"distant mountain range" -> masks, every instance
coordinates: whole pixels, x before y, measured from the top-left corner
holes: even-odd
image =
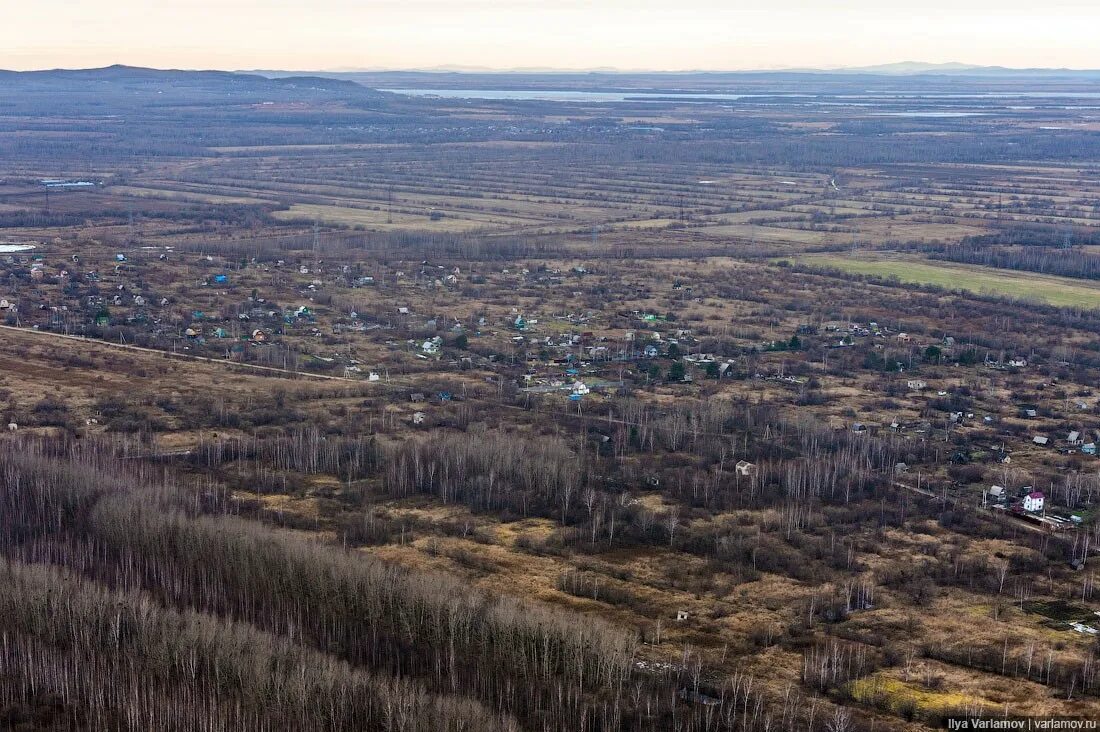
[[[830,73],[856,73],[886,75],[975,75],[981,76],[996,75],[1074,75],[1078,74],[1093,75],[1100,73],[1096,70],[1081,70],[1046,68],[1013,68],[998,66],[986,66],[955,63],[898,62],[887,64],[859,67],[845,67],[831,70],[813,69],[806,69],[807,72]]]
[[[861,74],[891,76],[936,75],[985,76],[1030,76],[1043,75],[1100,77],[1100,70],[1053,68],[1016,68],[955,63],[933,63],[905,61],[878,65],[828,68],[816,67],[736,70],[700,70],[666,71],[647,69],[620,69],[604,67],[581,69],[547,68],[521,68],[495,69],[487,67],[454,65],[407,69],[359,68],[345,68],[306,72],[294,72],[282,70],[257,70],[248,72],[276,78],[305,73],[336,77],[364,74],[381,74],[394,73],[506,75],[512,74],[567,75],[592,74],[621,75],[688,75],[711,74],[733,75],[744,74]]]

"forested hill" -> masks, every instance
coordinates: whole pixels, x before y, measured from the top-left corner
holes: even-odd
[[[367,88],[353,81],[309,76],[295,76],[273,79],[258,75],[221,71],[164,70],[116,65],[98,69],[27,71],[0,71],[0,86],[4,107],[32,105],[47,100],[52,105],[84,104],[89,101],[126,107],[222,101],[231,104],[274,102],[311,102],[341,99],[359,101],[384,98],[390,95]]]

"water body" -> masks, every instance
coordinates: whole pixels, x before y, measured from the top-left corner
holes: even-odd
[[[687,102],[732,101],[757,98],[811,98],[816,95],[779,93],[775,94],[682,93],[673,91],[660,93],[642,92],[607,92],[576,90],[503,90],[481,89],[391,89],[381,91],[410,96],[467,99],[524,101],[604,102],[650,101],[654,102],[681,101]]]
[[[887,117],[918,118],[959,118],[984,116],[988,113],[976,112],[931,111],[898,111],[896,112],[880,112],[872,113],[872,116]]]
[[[815,103],[860,106],[873,106],[895,100],[941,100],[946,102],[972,100],[1004,100],[1016,98],[1037,99],[1100,99],[1100,92],[1032,91],[981,92],[965,93],[928,91],[924,92],[908,92],[893,90],[876,91],[868,90],[864,93],[848,93],[824,94],[781,92],[771,93],[708,93],[671,90],[660,92],[567,90],[399,88],[388,88],[381,91],[410,96],[461,99],[614,103],[619,102],[656,102],[679,101],[690,103],[731,101],[759,99],[803,99],[810,100],[824,98],[834,101]]]

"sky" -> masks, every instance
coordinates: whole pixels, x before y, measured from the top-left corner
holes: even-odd
[[[1100,3],[1096,0],[929,0],[902,2],[891,0],[290,0],[0,0],[0,68],[17,69],[98,67],[117,63],[165,68],[328,70],[458,67],[656,70],[728,70],[859,66],[904,61],[951,62],[1018,67],[1100,68]]]

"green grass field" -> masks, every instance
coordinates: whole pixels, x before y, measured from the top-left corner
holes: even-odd
[[[925,260],[900,256],[893,257],[872,253],[859,253],[854,255],[834,254],[807,254],[793,259],[800,264],[833,268],[849,272],[887,278],[893,276],[903,282],[932,285],[977,293],[1035,300],[1062,307],[1100,308],[1100,285],[1081,280],[1033,273],[994,269],[986,267]]]

